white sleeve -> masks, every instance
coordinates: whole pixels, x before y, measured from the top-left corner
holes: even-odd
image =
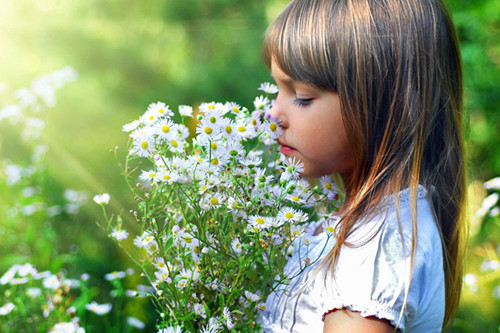
[[[390,321],[392,325],[404,332],[410,326],[418,326],[420,322],[431,321],[434,327],[440,327],[444,310],[444,276],[442,268],[441,242],[430,210],[419,210],[419,226],[417,251],[413,268],[410,287],[404,307],[411,262],[411,218],[407,221],[410,215],[409,207],[401,207],[400,215],[403,221],[403,231],[406,251],[404,250],[396,216],[393,211],[383,217],[384,223],[380,231],[371,239],[375,230],[369,227],[379,225],[381,221],[373,221],[357,232],[357,239],[370,240],[365,244],[358,247],[343,247],[338,258],[335,274],[326,279],[326,292],[322,305],[323,314],[335,309],[347,308],[352,311],[360,312],[362,316],[373,316]],[[431,238],[425,235],[430,232]]]

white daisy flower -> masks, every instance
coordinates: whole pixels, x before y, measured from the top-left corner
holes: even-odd
[[[144,181],[148,181],[152,182],[158,180],[158,176],[155,170],[142,170],[141,174],[139,177],[140,180]]]
[[[170,284],[172,281],[172,279],[168,276],[170,275],[170,271],[167,266],[164,266],[157,270],[154,274],[157,280],[156,280],[155,284],[158,284],[162,282],[165,282]]]
[[[112,232],[111,231],[111,236],[118,241],[120,241],[128,238],[129,234],[126,230],[114,228]]]
[[[145,323],[134,317],[130,317],[132,316],[128,317],[127,318],[127,323],[131,326],[138,329],[144,329],[145,327]]]
[[[154,153],[156,149],[154,141],[154,137],[148,133],[141,133],[135,137],[133,142],[133,146],[130,152],[131,155],[137,155],[141,157],[149,157]]]
[[[236,103],[234,102],[227,102],[226,105],[225,105],[228,110],[234,114],[239,115],[242,111],[242,107]]]
[[[143,232],[143,234],[139,236],[138,236],[134,239],[134,243],[137,247],[146,249],[149,252],[153,252],[157,250],[158,248],[155,238],[150,234],[146,232]]]
[[[242,245],[239,239],[240,238],[236,238],[231,241],[231,247],[236,254],[241,254],[242,250]]]
[[[27,288],[26,292],[31,298],[35,298],[41,295],[42,294],[42,290],[39,288]]]
[[[150,111],[148,110],[141,116],[140,121],[143,124],[150,126],[154,124],[160,117],[161,116],[157,113],[153,111]]]
[[[163,182],[171,183],[175,182],[178,178],[178,173],[174,171],[170,171],[166,168],[163,168],[159,170],[157,174],[157,180]]]
[[[256,302],[260,300],[260,294],[259,292],[255,293],[253,293],[249,291],[244,291],[244,295],[246,299],[252,302]]]
[[[284,165],[284,171],[281,176],[281,180],[289,181],[290,180],[295,180],[299,178],[301,173],[304,171],[304,163],[294,157],[290,158],[286,157],[283,159]]]
[[[170,326],[166,328],[159,329],[157,333],[182,333],[182,329],[181,326]]]
[[[0,316],[4,316],[10,313],[15,307],[15,305],[11,302],[10,302],[0,307]]]
[[[168,141],[167,141],[169,148],[170,151],[174,153],[178,153],[181,154],[184,152],[185,146],[185,142],[175,138],[173,138]]]
[[[169,117],[172,113],[169,107],[165,103],[161,102],[157,102],[149,105],[147,111],[145,111],[158,116],[156,117],[160,117],[164,116]]]
[[[269,218],[258,215],[253,215],[249,217],[249,219],[248,223],[251,231],[253,232],[257,232],[260,230],[266,229],[270,227],[272,222],[273,221]]]
[[[236,134],[240,137],[245,139],[249,139],[254,137],[256,136],[256,132],[253,127],[249,122],[248,124],[246,119],[241,119],[241,118],[236,121],[235,127],[236,129]]]
[[[45,278],[42,283],[44,288],[49,289],[55,290],[59,288],[61,286],[61,282],[57,276],[56,275],[52,275],[50,276]]]
[[[78,321],[74,321],[69,322],[61,322],[54,325],[49,331],[49,333],[85,333],[85,329],[81,327],[78,325]],[[74,319],[78,319],[76,316]]]
[[[225,154],[231,157],[243,157],[245,153],[244,147],[243,146],[239,141],[233,140],[228,140],[227,144],[224,148],[225,152]]]
[[[175,131],[176,127],[175,123],[171,120],[167,118],[168,119],[161,119],[155,126],[156,133],[160,139],[164,140],[168,140],[176,135]]]
[[[276,118],[269,118],[271,119],[265,121],[265,131],[268,133],[271,138],[275,140],[279,138],[281,134],[281,131],[280,120]]]
[[[85,305],[85,308],[89,311],[96,313],[98,315],[104,315],[110,312],[112,307],[112,306],[110,303],[100,304],[94,301],[92,303],[88,304]]]
[[[269,109],[270,105],[270,102],[268,98],[264,96],[258,96],[254,101],[254,105],[257,110],[265,110]]]
[[[218,208],[224,203],[224,198],[221,193],[210,193],[205,195],[202,199],[200,204],[202,209],[207,210]]]
[[[237,141],[233,139],[237,137],[237,133],[236,124],[231,119],[227,118],[222,118],[219,122],[219,130],[222,134],[227,140],[228,142]]]
[[[122,279],[126,277],[126,273],[123,271],[113,271],[113,272],[105,274],[105,279],[109,281],[111,281],[117,279]]]
[[[207,138],[215,138],[219,132],[219,124],[210,122],[211,121],[206,118],[204,118],[198,123],[196,129],[196,133],[199,135],[198,140],[203,141],[207,140]]]
[[[274,94],[278,92],[279,90],[277,85],[267,82],[263,82],[258,89],[259,90],[263,91],[269,94]]]
[[[222,330],[222,326],[219,322],[219,319],[214,317],[212,317],[211,319],[210,317],[208,324],[204,326],[201,332],[202,333],[215,333],[220,332],[221,328]]]
[[[137,129],[140,124],[140,122],[139,120],[135,120],[130,123],[123,125],[122,130],[122,131],[127,132],[131,132]]]
[[[185,105],[179,105],[179,113],[181,116],[188,117],[193,117],[193,109],[191,106]]]
[[[215,112],[219,113],[220,114],[225,114],[227,111],[227,109],[225,105],[221,103],[211,102],[209,103],[202,103],[199,107],[200,112],[204,113]]]
[[[500,177],[496,177],[496,178],[491,179],[485,182],[484,184],[484,188],[490,190],[499,190],[500,188]]]
[[[206,313],[205,308],[202,303],[195,303],[193,306],[193,311],[196,315],[200,317],[205,318],[207,317]]]
[[[298,211],[290,207],[284,207],[278,212],[277,217],[277,219],[288,223],[292,223],[301,221],[303,219],[303,215],[304,213]]]
[[[93,199],[96,203],[103,206],[108,204],[110,200],[110,195],[107,193],[102,193],[104,194],[99,194],[94,196]]]
[[[262,163],[262,158],[256,156],[252,157],[248,156],[247,157],[240,160],[240,164],[241,164],[251,169],[260,166]]]
[[[232,316],[230,311],[228,307],[224,307],[223,311],[223,315],[222,316],[225,321],[225,324],[228,329],[232,329],[234,326],[232,319]]]

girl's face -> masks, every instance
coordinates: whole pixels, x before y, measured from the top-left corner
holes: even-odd
[[[271,116],[281,120],[282,133],[278,141],[281,146],[281,153],[289,157],[294,157],[304,163],[304,171],[301,175],[307,178],[314,178],[338,172],[343,177],[344,181],[348,180],[353,169],[354,159],[347,137],[342,117],[339,98],[336,93],[324,90],[301,81],[294,80],[286,74],[273,62],[271,68],[271,74],[279,88],[278,97],[270,112]]]

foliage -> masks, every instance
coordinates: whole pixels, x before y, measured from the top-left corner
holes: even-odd
[[[89,267],[72,268],[72,264],[78,263],[77,245],[73,243],[69,233],[61,237],[67,223],[75,222],[76,217],[89,198],[86,192],[66,189],[60,193],[49,183],[45,165],[45,158],[49,147],[41,140],[49,113],[56,104],[56,91],[79,78],[73,68],[67,67],[32,80],[31,86],[15,90],[8,103],[0,108],[0,128],[2,139],[9,143],[5,150],[7,158],[0,160],[0,190],[2,194],[0,205],[1,234],[3,240],[0,244],[2,259],[0,263],[0,332],[50,331],[66,329],[81,332],[84,328],[99,331],[101,327],[110,332],[122,332],[130,329],[140,321],[133,317],[126,318],[128,300],[142,294],[134,291],[125,291],[125,285],[112,274],[107,278],[112,284],[102,288],[102,282],[83,272],[78,280],[67,277],[82,271]],[[112,295],[110,302],[99,306],[94,300],[102,297],[109,289]],[[68,252],[63,250],[69,242],[75,250]],[[91,313],[110,314],[103,318]],[[46,270],[40,272],[31,263]]]

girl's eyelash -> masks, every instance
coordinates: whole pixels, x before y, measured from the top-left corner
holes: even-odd
[[[295,98],[294,102],[297,106],[302,107],[309,105],[312,101],[313,100],[312,98],[306,99],[299,98]]]

